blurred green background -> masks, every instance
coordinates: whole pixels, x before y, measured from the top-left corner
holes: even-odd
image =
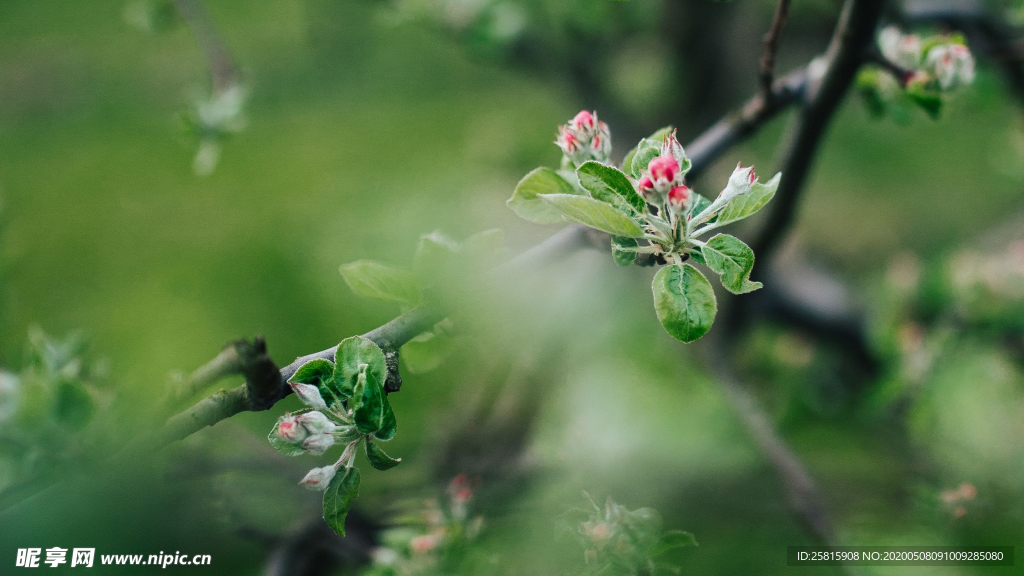
[[[537,165],[556,165],[555,127],[584,107],[600,107],[544,61],[549,38],[535,37],[533,61],[490,37],[448,34],[407,6],[322,0],[209,0],[207,6],[241,66],[250,92],[247,129],[225,143],[221,163],[208,178],[192,173],[196,139],[179,131],[174,117],[208,84],[208,69],[187,27],[147,35],[125,23],[123,0],[0,2],[0,195],[2,202],[0,365],[17,372],[30,325],[55,335],[84,330],[94,356],[106,358],[113,406],[100,417],[126,441],[151,415],[172,371],[193,370],[233,338],[262,333],[279,365],[368,330],[396,315],[396,307],[354,297],[336,267],[364,257],[408,265],[420,235],[440,228],[458,239],[487,228],[502,227],[510,255],[531,246],[555,230],[521,221],[503,204],[520,176]],[[844,542],[852,544],[1020,544],[1024,528],[1024,364],[1011,343],[1021,323],[946,321],[942,309],[963,310],[942,288],[938,297],[911,278],[913,298],[892,287],[892,275],[918,266],[941,277],[948,256],[1012,221],[1024,186],[1024,117],[995,68],[982,58],[975,86],[952,99],[937,122],[918,114],[908,126],[871,118],[852,94],[838,115],[821,153],[785,254],[838,276],[873,320],[883,375],[851,386],[834,351],[781,324],[758,325],[738,362],[827,495]],[[430,491],[431,444],[453,421],[447,416],[473,389],[486,387],[525,352],[545,357],[531,366],[542,408],[527,446],[538,472],[491,514],[481,545],[502,560],[492,573],[561,574],[575,549],[551,538],[556,514],[579,503],[579,490],[662,511],[666,526],[694,532],[700,545],[674,557],[688,574],[786,573],[785,546],[810,543],[786,509],[779,485],[692,348],[680,346],[660,330],[650,306],[649,270],[617,268],[605,254],[587,252],[568,265],[538,271],[506,302],[487,309],[494,316],[436,372],[405,376],[404,389],[392,397],[401,430],[390,451],[405,460],[394,473],[366,472],[360,510],[372,517]],[[0,516],[0,572],[12,571],[18,547],[96,547],[100,553],[209,552],[214,564],[202,573],[261,574],[271,537],[317,514],[317,497],[293,485],[312,464],[278,457],[262,438],[292,399],[266,413],[239,415],[133,469],[76,476],[73,464],[61,470],[72,481]],[[755,90],[759,43],[774,2],[681,2],[689,31],[704,19],[725,31],[723,63],[701,77],[685,51],[672,61],[654,31],[673,27],[656,2],[633,1],[627,27],[601,1],[567,3],[576,35],[613,38],[595,56],[610,115],[617,156],[654,127],[676,123],[684,143]],[[829,1],[795,5],[780,66],[793,67],[823,49],[837,10]],[[713,195],[739,159],[770,174],[786,119],[780,118],[708,169],[694,187]],[[894,417],[886,399],[910,386],[900,374],[909,330],[940,347],[909,406]],[[962,518],[945,508],[939,493],[965,482],[978,486],[978,497]],[[1014,568],[903,568],[905,574],[1010,574]],[[996,319],[1016,318],[1013,292]],[[715,97],[686,81],[712,78]],[[832,568],[801,568],[803,574],[839,574]]]

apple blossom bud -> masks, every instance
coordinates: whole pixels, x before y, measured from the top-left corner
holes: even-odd
[[[566,156],[572,156],[576,154],[580,148],[580,143],[576,133],[565,126],[560,127],[558,136],[555,142]]]
[[[336,442],[332,434],[322,433],[321,434],[311,435],[302,443],[301,448],[315,455],[321,455]]]
[[[589,132],[595,130],[597,123],[596,116],[596,112],[592,113],[583,109],[571,120],[570,124],[574,130],[582,132]]]
[[[647,201],[653,201],[655,196],[655,189],[654,184],[650,177],[646,176],[642,176],[639,180],[637,186],[638,193]]]
[[[923,46],[919,36],[912,34],[904,34],[894,26],[889,26],[880,33],[878,39],[879,48],[883,56],[889,61],[903,68],[912,69],[919,67],[921,59]]]
[[[294,382],[288,382],[293,391],[303,403],[317,410],[327,410],[327,407],[317,387],[313,385]]]
[[[688,207],[691,196],[691,192],[689,188],[684,185],[680,185],[671,189],[668,194],[668,205],[670,210],[675,213],[678,214],[684,213]]]
[[[727,185],[720,195],[716,203],[728,201],[735,197],[749,192],[758,179],[753,170],[753,166],[744,168],[739,163],[730,178]]]
[[[440,536],[436,534],[428,534],[414,537],[410,541],[410,550],[416,554],[422,554],[430,552],[440,544]]]
[[[673,182],[679,173],[679,166],[677,161],[671,156],[660,156],[651,160],[648,167],[651,177],[655,182],[662,180]]]
[[[333,433],[337,427],[336,424],[329,420],[323,413],[316,411],[312,411],[297,416],[296,420],[311,434]]]
[[[938,81],[941,90],[949,90],[970,84],[974,80],[975,70],[975,63],[969,49],[965,46],[953,43],[936,46],[929,50],[926,60],[926,65]]]
[[[300,423],[296,417],[286,413],[278,422],[276,433],[284,441],[294,444],[299,444],[306,440],[309,434],[305,427]]]
[[[322,491],[326,489],[336,473],[336,468],[332,465],[319,468],[311,469],[303,479],[298,483],[311,490]]]
[[[611,528],[609,524],[605,522],[600,522],[595,525],[591,531],[591,539],[595,542],[601,542],[610,538],[611,534]]]
[[[674,130],[670,134],[666,136],[662,144],[661,151],[661,156],[670,156],[675,159],[678,163],[683,164],[686,157],[685,152],[682,146],[678,141],[676,137],[676,131]]]

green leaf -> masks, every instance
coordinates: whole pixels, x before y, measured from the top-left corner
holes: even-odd
[[[609,203],[627,214],[631,209],[642,213],[646,207],[646,203],[638,194],[625,174],[616,168],[593,161],[587,161],[577,169],[577,175],[581,186],[590,192],[593,198]]]
[[[364,446],[367,459],[375,469],[382,470],[387,470],[396,466],[401,462],[401,458],[396,459],[391,457],[382,450],[378,445],[367,439]]]
[[[382,384],[384,380],[380,380],[367,369],[363,369],[359,374],[353,392],[353,416],[356,427],[364,434],[372,434],[381,428],[384,418],[384,404],[386,400]]]
[[[650,554],[651,557],[657,557],[671,550],[691,546],[698,546],[695,538],[692,533],[676,530],[671,530],[662,534]]]
[[[474,261],[492,261],[501,256],[503,244],[503,230],[496,228],[486,230],[473,234],[464,241],[462,245],[462,252],[465,258]]]
[[[401,360],[405,371],[414,374],[421,374],[429,372],[437,368],[451,353],[454,349],[454,339],[446,334],[430,331],[416,336],[400,348]]]
[[[462,248],[459,243],[440,231],[435,231],[429,234],[421,236],[420,241],[413,262],[413,270],[420,278],[427,279],[432,277],[437,271],[445,269],[450,266],[455,254]]]
[[[383,441],[388,441],[394,438],[397,432],[397,421],[391,405],[386,394],[383,396],[383,413],[380,428],[373,434],[374,438]]]
[[[710,200],[698,193],[695,193],[694,199],[691,205],[689,215],[694,216],[701,214],[706,208],[712,204]],[[707,220],[708,223],[717,221],[717,214]]]
[[[906,93],[910,100],[927,113],[929,117],[934,120],[939,118],[943,102],[940,94],[935,91],[922,88],[917,88],[906,91]]]
[[[357,295],[405,304],[412,305],[418,304],[422,299],[422,290],[416,278],[410,271],[374,261],[366,260],[361,260],[340,266],[340,271],[346,283]]]
[[[707,279],[695,268],[689,264],[664,266],[655,276],[652,287],[656,314],[666,331],[675,338],[684,342],[692,342],[704,335],[710,328],[717,310],[717,305],[713,290]]]
[[[622,163],[622,171],[628,174],[633,174],[632,167],[632,162],[635,155],[645,140],[659,143],[663,142],[665,137],[672,133],[675,128],[671,126],[667,126],[658,130],[643,140],[635,147],[626,154]],[[640,168],[641,170],[646,167],[646,164]]]
[[[511,197],[506,203],[516,214],[523,218],[541,224],[558,223],[566,221],[561,212],[539,199],[541,194],[559,194],[576,195],[580,193],[568,181],[554,171],[548,168],[541,167],[530,172],[518,183]]]
[[[343,467],[332,479],[324,493],[323,502],[323,519],[338,535],[345,536],[345,520],[351,506],[351,501],[358,496],[360,477],[358,469],[354,467]]]
[[[336,386],[346,399],[352,397],[357,377],[360,371],[360,365],[366,364],[370,373],[380,382],[385,382],[387,371],[384,353],[372,340],[359,336],[352,336],[339,343],[335,355],[333,378]]]
[[[336,370],[335,364],[326,359],[315,359],[307,362],[298,368],[288,382],[315,385],[324,401],[329,408],[352,395],[335,381],[334,374]]]
[[[762,287],[761,282],[751,282],[749,278],[754,264],[754,254],[751,248],[736,237],[726,234],[718,234],[709,240],[701,249],[705,261],[708,267],[720,275],[722,284],[726,289],[735,294],[749,293]]]
[[[539,195],[538,197],[572,220],[613,235],[636,238],[642,237],[644,232],[640,225],[628,216],[605,202],[588,197],[563,194]]]
[[[648,139],[644,139],[638,145],[636,153],[632,158],[629,174],[635,178],[639,178],[644,170],[646,170],[651,160],[660,155],[661,149],[661,140],[656,141]]]
[[[757,182],[747,193],[735,197],[727,203],[725,207],[720,210],[717,216],[717,222],[724,224],[729,223],[743,219],[755,213],[771,200],[777,190],[782,174],[778,173],[766,183]]]
[[[621,266],[629,266],[637,259],[637,252],[629,249],[638,247],[638,243],[635,239],[631,238],[616,236],[611,236],[611,249],[614,261]]]

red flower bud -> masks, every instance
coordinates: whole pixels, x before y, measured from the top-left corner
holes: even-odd
[[[659,185],[663,182],[668,183],[674,183],[680,171],[679,163],[671,156],[660,156],[652,159],[648,166],[649,173],[652,180]]]
[[[680,185],[671,189],[668,194],[669,208],[674,212],[678,214],[684,212],[688,204],[691,197],[691,192],[689,188],[684,185]]]
[[[642,176],[639,180],[637,185],[638,193],[645,199],[649,200],[654,196],[655,190],[654,184],[650,177],[646,176]]]
[[[295,444],[303,442],[308,436],[308,430],[298,422],[297,418],[287,413],[279,422],[277,428],[277,435],[287,442]]]
[[[570,123],[575,130],[582,131],[590,131],[594,129],[596,125],[596,112],[592,114],[591,112],[584,110],[578,113],[572,120]]]

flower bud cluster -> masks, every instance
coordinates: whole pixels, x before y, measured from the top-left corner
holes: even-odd
[[[943,91],[949,91],[968,85],[973,81],[975,73],[975,62],[969,48],[953,38],[943,37],[934,37],[923,41],[917,34],[904,34],[894,26],[889,26],[880,32],[878,39],[879,50],[888,61],[905,70],[906,74],[901,79],[904,85],[924,87],[932,85]]]
[[[689,166],[683,149],[674,132],[665,137],[661,147],[660,155],[651,160],[636,184],[638,192],[648,203],[658,206],[666,204],[666,200],[669,209],[676,214],[682,214],[688,210],[693,196],[692,192],[684,183],[684,166]]]
[[[583,110],[566,124],[559,127],[558,134],[555,143],[562,151],[565,159],[577,166],[589,160],[608,163],[611,152],[611,138],[609,129],[606,123],[598,120],[597,113]]]
[[[287,414],[279,420],[275,433],[283,441],[298,447],[312,454],[318,455],[322,454],[335,443],[334,431],[339,427],[320,411],[311,411],[295,415]]]

